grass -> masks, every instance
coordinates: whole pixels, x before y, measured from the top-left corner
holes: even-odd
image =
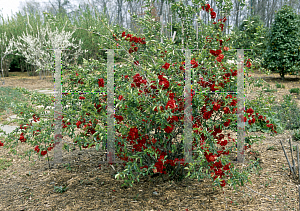
[[[276,113],[274,117],[274,118],[279,119],[282,124],[286,130],[290,130],[299,129],[300,127],[300,108],[297,107],[297,105],[294,100],[293,100],[291,95],[285,95],[284,97],[283,95],[284,101],[279,105],[275,105],[272,107],[272,111],[273,111]]]
[[[290,88],[290,93],[293,93],[300,94],[300,88],[292,88],[291,90]]]
[[[14,89],[9,87],[0,87],[0,102],[1,100],[0,108],[0,112],[1,114],[7,112],[9,112],[9,109],[15,105],[23,102],[26,101],[25,96],[17,90]]]
[[[294,141],[300,141],[300,129],[296,130],[294,130],[293,137],[292,137]]]
[[[54,186],[54,191],[58,193],[62,193],[66,191],[68,189],[65,185],[65,187],[59,186]]]
[[[5,159],[1,159],[0,157],[0,170],[5,170],[10,166],[12,165],[12,161],[7,160]]]
[[[278,84],[276,81],[276,88],[284,88],[286,87],[282,84]]]
[[[268,92],[276,92],[277,90],[276,89],[272,89],[269,84],[267,84],[263,87],[263,91]]]

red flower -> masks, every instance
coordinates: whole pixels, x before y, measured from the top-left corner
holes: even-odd
[[[79,99],[85,99],[85,97],[81,96],[80,95]]]
[[[134,64],[138,66],[139,65],[139,61],[134,61]]]
[[[163,89],[165,89],[169,88],[169,81],[167,79],[163,78],[164,79],[159,81],[159,85],[163,85]]]
[[[123,96],[121,95],[117,98],[121,101],[123,98]]]
[[[173,109],[175,109],[176,108],[175,101],[176,100],[170,100],[167,102],[166,109],[170,108]]]
[[[79,127],[79,125],[83,122],[79,121],[76,123],[77,127],[78,129]]]
[[[211,13],[211,18],[214,19],[216,18],[216,14],[213,10]]]
[[[223,179],[220,185],[223,187],[226,185],[225,179],[224,181]]]
[[[237,71],[236,69],[233,73],[232,71],[232,76],[237,76]]]
[[[104,79],[102,78],[100,79],[98,79],[98,83],[99,87],[104,87]]]
[[[47,151],[41,151],[41,155],[43,156],[47,154]]]
[[[170,66],[170,64],[168,63],[166,63],[161,67],[167,70]]]
[[[215,102],[211,103],[213,104],[213,110],[218,111],[220,109],[221,105]]]
[[[4,146],[4,142],[3,144],[0,140],[0,146]]]
[[[219,25],[221,29],[221,31],[223,31],[224,25],[225,24],[221,24]]]
[[[225,114],[226,114],[230,113],[230,109],[228,107],[224,107],[226,108],[223,108]]]
[[[25,142],[26,140],[23,135],[23,133],[21,133],[20,136],[19,140],[22,142]]]
[[[222,146],[226,146],[228,143],[228,141],[226,140],[223,141],[219,144]]]
[[[206,119],[206,120],[211,118],[212,113],[210,110],[209,112],[206,112],[203,114],[203,118]]]
[[[173,100],[176,94],[174,96],[174,93],[170,93],[169,96],[170,99]]]
[[[250,113],[250,114],[254,113],[254,110],[252,108],[248,108],[246,111],[246,113]]]
[[[249,59],[246,63],[247,64],[246,67],[250,68],[252,65]]]
[[[224,55],[223,54],[219,54],[219,56],[215,59],[219,62],[222,62],[222,60],[224,57]]]
[[[223,50],[219,49],[215,51],[214,50],[210,50],[210,53],[215,56],[217,56],[221,54],[223,52],[221,51]]]
[[[39,146],[37,146],[33,149],[38,153],[40,151]]]
[[[194,60],[196,59],[192,59],[191,62],[192,66],[193,64],[192,68],[194,68],[198,67],[198,63]]]
[[[215,161],[216,157],[216,156],[211,153],[207,155],[207,153],[205,156],[208,162],[212,162]]]
[[[252,123],[252,121],[250,120],[248,120],[249,125],[253,124]]]
[[[235,106],[236,106],[237,102],[234,98],[231,103],[230,104],[230,105]]]
[[[131,54],[133,52],[134,52],[131,47],[128,52]]]
[[[134,47],[134,51],[137,51],[138,49],[138,47]]]
[[[174,127],[174,125],[171,125],[171,128],[170,126],[166,126],[166,128],[164,128],[164,131],[167,133],[171,133],[173,131]]]
[[[139,138],[138,129],[136,128],[130,128],[130,130],[128,134],[129,134],[129,139],[131,140],[135,140]]]
[[[122,36],[123,37],[125,37],[125,31],[123,31]]]
[[[210,5],[208,4],[205,5],[205,10],[208,12],[210,8]]]
[[[229,126],[231,120],[229,119],[227,119],[228,121],[224,123],[224,126],[227,127]]]

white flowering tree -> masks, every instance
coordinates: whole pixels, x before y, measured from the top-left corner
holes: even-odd
[[[11,62],[12,58],[7,58],[7,55],[12,54],[13,54],[14,51],[13,42],[10,42],[14,39],[8,40],[6,33],[7,32],[5,32],[0,35],[0,53],[1,67],[1,71],[2,75],[0,75],[2,79],[2,83],[4,83],[3,79],[4,77],[8,77],[9,66]]]
[[[64,26],[60,33],[58,28],[54,31],[52,31],[47,21],[46,27],[39,29],[37,25],[37,34],[29,34],[26,27],[26,35],[24,31],[22,35],[17,37],[16,41],[12,40],[13,45],[18,52],[16,55],[20,55],[26,57],[26,62],[37,66],[38,68],[35,72],[46,71],[51,71],[53,77],[53,71],[54,59],[54,53],[53,49],[66,49],[70,52],[63,51],[62,60],[68,63],[72,62],[77,60],[78,56],[85,51],[82,51],[81,46],[82,42],[79,39],[79,45],[74,44],[75,39],[71,37],[75,31],[71,32],[64,32]],[[30,26],[31,30],[32,28],[30,24],[28,24]],[[71,43],[69,40],[72,38]]]

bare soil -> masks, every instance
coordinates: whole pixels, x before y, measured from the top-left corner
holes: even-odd
[[[141,211],[160,210],[269,210],[298,210],[299,205],[298,178],[293,179],[279,141],[282,140],[287,152],[289,152],[287,140],[291,138],[292,131],[287,130],[274,137],[267,134],[258,133],[250,133],[266,136],[262,143],[255,144],[246,152],[245,163],[255,160],[260,159],[261,171],[251,173],[250,179],[253,184],[247,183],[237,191],[227,185],[222,189],[213,189],[211,180],[205,179],[201,181],[187,179],[182,182],[166,181],[159,177],[146,177],[132,187],[126,188],[120,188],[122,182],[111,177],[122,168],[116,164],[110,165],[103,164],[99,169],[99,162],[105,160],[105,155],[103,151],[97,151],[93,148],[81,151],[77,150],[64,154],[63,165],[50,169],[45,159],[40,160],[34,155],[30,161],[8,153],[2,146],[0,149],[0,210],[73,210],[137,210]],[[254,77],[263,79],[273,86],[278,82],[285,85],[285,89],[281,89],[275,93],[278,101],[282,100],[284,95],[289,94],[289,88],[300,87],[300,80],[293,76],[286,76],[286,80],[282,82],[278,74],[272,74],[268,76],[257,72],[249,74]],[[37,77],[27,77],[20,78],[19,76],[5,78],[5,86],[18,87],[23,87],[30,90],[43,89],[53,89],[53,83],[41,80]],[[255,99],[255,86],[247,90],[246,98]],[[65,192],[59,193],[54,191],[54,186],[68,187]],[[26,143],[18,146],[19,153],[30,147]],[[293,94],[295,100],[300,107],[300,97]],[[299,144],[292,141],[293,146]],[[242,164],[238,164],[239,168],[243,168]]]

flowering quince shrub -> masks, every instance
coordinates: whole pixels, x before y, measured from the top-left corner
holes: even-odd
[[[242,184],[247,179],[245,174],[240,174],[231,163],[227,155],[232,151],[229,142],[235,142],[230,133],[224,134],[224,130],[236,130],[236,110],[237,100],[235,96],[225,93],[220,93],[213,95],[206,93],[199,94],[195,92],[226,92],[230,89],[236,89],[236,82],[237,70],[223,62],[229,49],[225,44],[230,38],[223,38],[218,33],[216,37],[206,37],[206,50],[201,54],[195,54],[190,61],[193,73],[192,77],[197,79],[192,88],[192,120],[193,132],[192,155],[197,164],[184,162],[184,136],[183,132],[184,116],[184,80],[185,68],[184,55],[176,50],[179,46],[174,46],[170,40],[165,40],[164,44],[151,41],[151,36],[159,35],[157,31],[148,31],[143,38],[134,36],[127,32],[116,33],[112,36],[118,46],[124,47],[132,60],[127,64],[116,68],[114,76],[116,85],[115,94],[116,109],[114,117],[116,121],[115,126],[117,133],[115,144],[117,156],[124,161],[125,170],[116,175],[117,179],[122,178],[126,179],[124,185],[130,185],[142,175],[163,174],[168,174],[171,178],[180,180],[188,176],[200,179],[208,176],[220,187],[230,184]],[[103,122],[106,126],[107,94],[90,94],[84,95],[80,94],[63,96],[63,114],[62,118],[63,136],[67,135],[74,139],[74,144],[82,148],[95,147],[98,151],[101,141],[104,150],[107,139],[107,131],[97,123]],[[101,61],[93,61],[89,63],[85,61],[86,68],[73,67],[72,75],[61,82],[68,82],[67,90],[94,91],[106,92],[107,81],[106,64],[101,65]],[[51,135],[55,125],[42,122],[39,126],[29,124],[20,126],[22,133],[18,139],[8,139],[4,145],[15,147],[18,142],[25,142],[30,144],[34,147],[30,152],[38,153],[40,156],[44,156],[56,146]],[[252,108],[246,108],[246,116],[239,116],[247,125],[247,130],[255,125],[259,128],[265,125],[271,133],[277,133],[275,124],[267,119]],[[21,115],[26,120],[32,117],[36,120],[41,118],[36,111],[24,109]],[[199,8],[210,13],[212,20],[216,19],[216,14],[208,3]],[[218,20],[218,29],[214,28],[217,24],[213,24],[211,31],[223,30],[223,23],[228,19],[224,18]],[[38,99],[40,104],[47,106],[54,100],[48,99]],[[96,74],[90,74],[88,69],[96,65],[100,66]],[[150,29],[154,22],[150,19],[143,22],[144,26]],[[77,136],[73,133],[75,128],[81,128],[84,132]],[[250,148],[253,143],[248,137],[245,149]],[[158,49],[161,55],[155,60],[148,55],[157,55]],[[208,57],[206,67],[200,62],[204,60],[204,56]],[[184,7],[178,3],[174,6],[182,10]],[[175,143],[175,139],[181,135],[181,140]],[[65,144],[65,149],[69,150],[70,144]],[[196,166],[201,168],[196,172]],[[251,66],[250,60],[246,65]],[[68,103],[71,107],[67,108]],[[206,169],[206,173],[202,172]]]

